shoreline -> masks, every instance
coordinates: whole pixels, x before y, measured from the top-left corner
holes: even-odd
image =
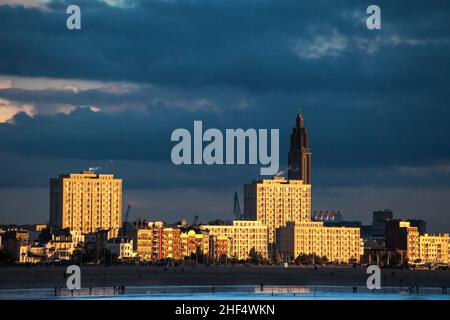
[[[338,267],[320,267],[316,270],[312,267],[298,266],[286,268],[263,266],[236,266],[232,267],[214,266],[195,266],[163,267],[127,265],[118,265],[105,267],[87,265],[81,267],[81,279],[82,287],[146,286],[160,286],[195,285],[200,286],[243,285],[316,286],[366,286],[366,281],[369,276],[364,268]],[[66,278],[65,273],[67,266],[59,266],[19,267],[0,267],[0,289],[41,289],[45,288],[66,287]],[[450,287],[450,270],[421,270],[381,269],[381,282],[383,287],[409,287],[413,286],[435,288]]]

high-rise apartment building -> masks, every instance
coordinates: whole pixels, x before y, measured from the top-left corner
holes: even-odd
[[[275,177],[274,179],[260,180],[256,180],[251,183],[244,186],[244,218],[247,220],[257,220],[269,227],[269,243],[274,245],[276,238],[276,229],[285,226],[287,222],[299,222],[311,220],[311,185],[304,184],[302,180],[288,180],[283,177]]]
[[[121,227],[122,209],[122,180],[116,178],[111,174],[97,174],[93,172],[88,171],[77,174],[67,174],[61,175],[57,178],[50,179],[50,223],[53,228],[67,228],[73,231],[80,231],[85,234],[102,230],[117,230]]]
[[[302,114],[298,114],[296,120],[296,126],[293,130],[291,135],[290,148],[288,156],[288,176],[289,180],[302,180],[306,184],[311,184],[311,156],[312,154],[308,144],[308,136],[306,128],[304,126],[304,119]]]

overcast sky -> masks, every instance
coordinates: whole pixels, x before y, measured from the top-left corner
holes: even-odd
[[[289,136],[300,106],[303,111],[313,154],[313,210],[342,210],[346,218],[370,222],[372,210],[391,208],[397,217],[426,219],[431,231],[450,231],[450,7],[447,1],[376,1],[382,12],[382,30],[375,31],[366,29],[368,1],[293,1],[235,0],[183,1],[94,0],[71,1],[0,0],[0,223],[35,223],[48,221],[48,179],[64,172],[77,172],[90,167],[102,167],[98,172],[113,173],[124,180],[124,204],[132,204],[131,218],[144,217],[172,222],[183,218],[192,219],[197,213],[203,222],[218,218],[232,218],[234,190],[242,194],[243,184],[259,177],[259,166],[175,166],[170,162],[171,132],[178,128],[193,129],[193,120],[202,120],[205,128],[280,128],[281,170],[286,170]],[[69,31],[66,27],[66,8],[70,3],[81,6],[81,30]]]

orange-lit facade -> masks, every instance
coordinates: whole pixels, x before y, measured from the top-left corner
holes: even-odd
[[[304,221],[310,221],[311,213],[311,185],[304,184],[302,180],[288,180],[283,177],[277,177],[273,179],[257,180],[244,186],[244,218],[247,220],[256,220],[260,221],[269,228],[269,244],[274,244],[276,241],[276,229],[285,226],[289,222],[293,222],[298,223]]]
[[[61,175],[55,179],[50,179],[50,223],[52,227],[64,229],[68,228],[72,231],[80,231],[85,234],[91,233],[101,230],[117,230],[121,227],[122,211],[122,180],[116,178],[111,174],[98,174],[88,171],[77,174],[69,174]]]
[[[221,257],[225,256],[226,257],[230,256],[230,239],[224,236],[216,236],[210,235],[210,243],[209,247],[210,251],[210,258],[214,261],[218,261]]]
[[[209,237],[208,233],[201,230],[195,229],[189,229],[187,230],[182,230],[180,235],[181,241],[181,252],[183,257],[188,257],[192,254],[196,254],[198,251],[207,256],[209,255]]]
[[[303,254],[314,254],[321,257],[325,257],[331,262],[342,262],[347,263],[360,261],[362,251],[360,235],[360,228],[342,227],[328,227],[323,225],[323,222],[311,222],[305,222],[295,223],[289,222],[286,227],[277,229],[277,241],[279,252],[282,256],[282,258],[292,260]]]
[[[164,228],[162,233],[163,235],[161,243],[162,251],[162,259],[170,259],[177,260],[182,259],[182,249],[181,236],[180,238],[181,233],[181,229],[171,228]]]

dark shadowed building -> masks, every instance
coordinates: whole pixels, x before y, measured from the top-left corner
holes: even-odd
[[[373,220],[372,224],[371,233],[372,238],[385,238],[386,228],[386,222],[393,219],[393,211],[388,209],[383,209],[385,210],[375,211],[373,213]]]
[[[425,235],[427,232],[427,225],[426,221],[417,219],[409,219],[408,221],[412,227],[417,227],[418,230],[420,235]]]

